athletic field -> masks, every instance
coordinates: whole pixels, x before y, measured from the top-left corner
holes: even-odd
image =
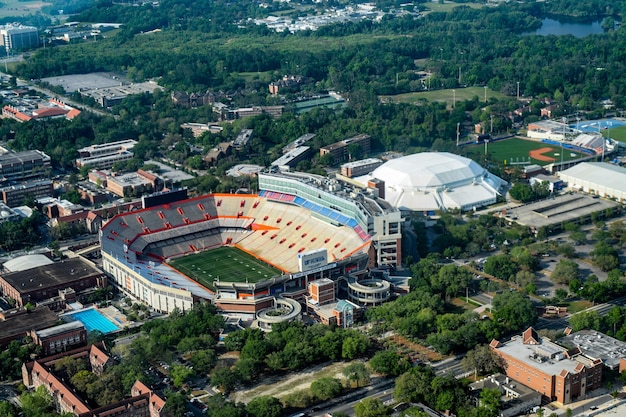
[[[583,131],[583,132],[594,133],[600,132],[605,137],[609,137],[620,142],[626,143],[626,121],[619,119],[602,119],[596,120],[587,121],[589,120],[580,121],[574,124],[571,124],[570,127]]]
[[[424,100],[431,102],[439,101],[440,102],[446,102],[448,106],[452,106],[456,98],[457,102],[468,100],[472,100],[476,96],[482,103],[486,92],[487,100],[493,97],[500,99],[506,98],[506,96],[499,92],[488,89],[486,90],[482,87],[466,87],[468,88],[449,89],[435,90],[400,94],[391,96],[380,96],[381,100],[396,103],[415,103]]]
[[[185,256],[171,261],[169,265],[196,281],[209,288],[214,289],[213,282],[216,280],[228,282],[245,282],[254,283],[281,274],[281,271],[274,268],[252,256],[236,248],[230,247],[221,247],[213,250]]]
[[[539,142],[517,138],[513,138],[494,142],[487,143],[487,151],[491,156],[491,160],[506,165],[515,165],[521,162],[525,162],[529,161],[533,164],[544,165],[554,162],[566,161],[576,159],[586,155],[567,149],[561,148],[557,146]],[[465,147],[465,151],[467,155],[484,155],[485,151],[485,144],[478,144]]]

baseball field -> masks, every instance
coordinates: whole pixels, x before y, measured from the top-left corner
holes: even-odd
[[[492,161],[503,163],[505,165],[514,165],[521,164],[525,162],[533,164],[544,165],[554,162],[567,161],[579,158],[586,155],[581,153],[559,147],[560,146],[551,145],[540,142],[518,138],[513,138],[482,144],[470,145],[465,148],[466,155],[473,155],[484,154],[485,150],[490,156]]]

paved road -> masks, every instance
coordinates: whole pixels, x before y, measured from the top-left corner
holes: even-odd
[[[542,329],[561,330],[568,326],[571,315],[570,315],[557,319],[548,319],[540,318],[538,323],[533,327],[538,330]],[[626,303],[626,296],[617,299],[590,307],[583,311],[595,311],[602,316],[607,314],[614,306],[624,306]]]
[[[314,417],[321,417],[326,413],[335,413],[339,412],[344,413],[350,416],[354,416],[354,406],[363,399],[369,397],[379,398],[383,401],[389,401],[392,397],[392,393],[395,383],[395,379],[381,379],[371,386],[365,387],[338,398],[330,400],[317,406],[302,411]]]

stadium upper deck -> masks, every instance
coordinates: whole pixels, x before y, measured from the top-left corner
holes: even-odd
[[[291,273],[298,272],[298,254],[315,249],[326,249],[331,263],[369,252],[371,238],[354,219],[307,201],[300,197],[286,196],[270,199],[257,195],[213,194],[117,215],[101,229],[100,236],[104,270],[112,275],[117,285],[159,310],[169,312],[175,307],[189,309],[196,298],[209,299],[213,295],[206,288],[163,263],[167,259],[226,245],[236,246],[284,271],[283,279],[289,279]]]

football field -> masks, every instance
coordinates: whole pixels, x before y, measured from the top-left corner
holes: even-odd
[[[227,282],[243,282],[254,283],[281,274],[281,271],[246,253],[236,248],[224,246],[213,250],[185,256],[171,261],[169,265],[196,281],[209,288],[214,289],[213,282],[216,280]]]
[[[586,155],[572,150],[545,143],[517,138],[512,138],[488,143],[486,147],[487,153],[491,155],[491,160],[506,165],[517,165],[523,162],[528,162],[532,164],[545,165],[552,162],[568,161],[579,158]],[[465,148],[466,155],[483,155],[485,152],[485,144],[470,145]]]

